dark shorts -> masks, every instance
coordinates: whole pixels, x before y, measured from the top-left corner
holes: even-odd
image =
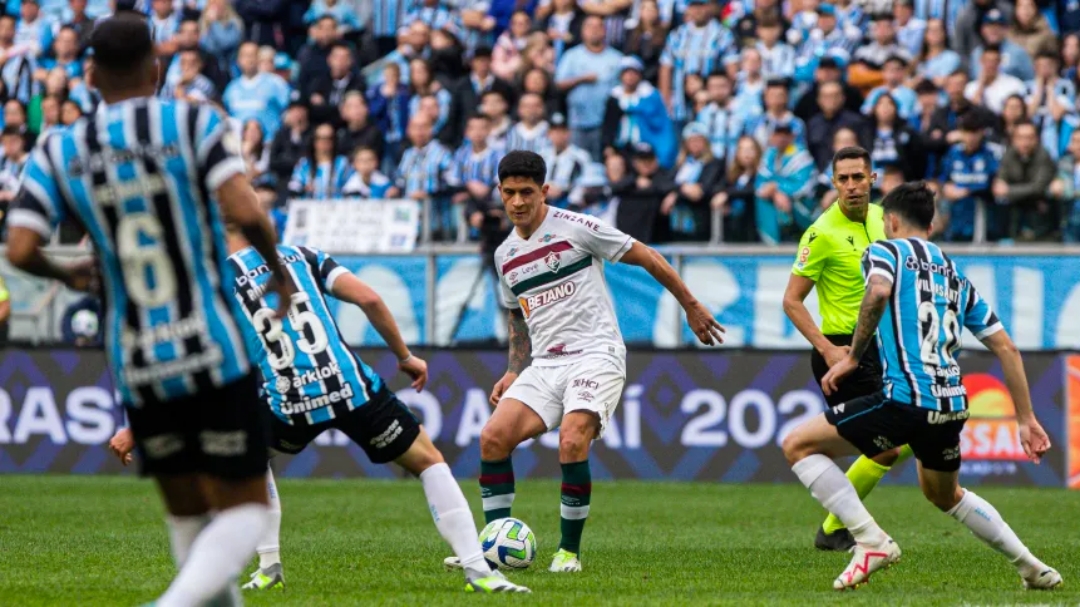
[[[968,411],[945,413],[919,408],[889,400],[880,392],[876,394],[855,399],[827,409],[825,413],[827,421],[836,428],[840,436],[856,447],[867,457],[873,457],[885,451],[908,444],[924,468],[944,472],[958,471],[961,462],[960,443],[961,432],[968,416]]]
[[[236,480],[264,476],[266,468],[266,456],[269,443],[269,411],[259,396],[259,383],[256,371],[246,377],[221,387],[189,396],[165,401],[147,402],[140,406],[126,405],[128,418],[135,442],[141,474],[148,476],[168,476],[190,474],[204,474],[216,477]]]
[[[878,392],[883,389],[882,370],[878,348],[875,340],[870,343],[863,356],[857,369],[840,384],[837,392],[830,396],[825,396],[826,403],[831,407],[864,396]],[[819,387],[821,380],[830,368],[820,353],[816,349],[811,352],[811,364],[813,373]],[[850,346],[854,337],[850,335],[826,335],[827,339],[836,346]]]
[[[391,392],[384,390],[373,397],[368,403],[326,422],[313,425],[292,425],[271,414],[272,449],[287,454],[298,454],[321,433],[329,429],[338,429],[363,449],[371,462],[377,464],[388,463],[402,456],[412,445],[420,433],[420,422],[404,404]]]

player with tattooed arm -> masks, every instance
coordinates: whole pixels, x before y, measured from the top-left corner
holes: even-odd
[[[511,452],[522,442],[560,426],[559,453],[562,470],[561,513],[561,542],[549,570],[556,572],[580,571],[580,540],[590,505],[591,480],[588,456],[591,441],[600,437],[621,397],[625,380],[625,349],[604,276],[604,261],[640,266],[669,291],[685,310],[689,325],[703,345],[721,344],[724,330],[705,306],[695,299],[679,276],[659,253],[596,218],[548,206],[545,162],[537,153],[513,150],[502,159],[498,171],[500,191],[507,215],[516,227],[494,254],[504,303],[511,309],[509,324],[509,360],[507,372],[495,385],[489,400],[497,408],[481,432],[481,492],[486,522],[510,516],[515,489]],[[448,568],[457,567],[457,558],[446,559]]]

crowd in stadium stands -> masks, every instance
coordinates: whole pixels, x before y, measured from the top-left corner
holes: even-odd
[[[497,162],[507,149],[529,149],[547,157],[552,204],[606,217],[627,233],[649,243],[708,241],[717,210],[724,242],[792,242],[833,199],[829,161],[834,150],[853,143],[870,149],[882,193],[906,180],[929,179],[940,192],[938,236],[943,241],[1080,241],[1080,113],[1077,108],[1080,54],[1080,2],[1035,0],[524,0],[140,0],[134,7],[149,14],[162,61],[161,96],[221,104],[233,120],[255,184],[280,227],[291,199],[403,197],[430,202],[432,238],[497,240],[508,229],[495,188]],[[116,0],[8,0],[0,20],[0,99],[3,103],[0,205],[7,205],[18,187],[20,170],[37,136],[93,112],[98,99],[83,77],[93,58],[83,47],[95,19],[116,9]]]

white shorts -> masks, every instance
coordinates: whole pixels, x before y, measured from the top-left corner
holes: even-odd
[[[538,414],[548,430],[557,428],[566,414],[575,411],[589,411],[598,415],[601,425],[600,434],[606,428],[609,420],[621,399],[626,378],[625,365],[603,356],[584,360],[574,364],[546,367],[528,366],[505,393],[502,397],[520,401]]]

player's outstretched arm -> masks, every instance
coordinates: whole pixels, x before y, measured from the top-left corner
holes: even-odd
[[[686,313],[688,324],[701,342],[707,345],[723,344],[724,327],[715,319],[710,311],[694,297],[685,283],[674,269],[661,254],[651,247],[635,241],[627,252],[621,257],[620,262],[642,267],[674,296]]]
[[[422,390],[427,380],[427,365],[425,361],[412,355],[400,331],[392,314],[382,298],[369,286],[351,273],[344,273],[333,282],[331,292],[335,298],[359,306],[362,311],[399,361],[399,369],[413,379],[412,386],[417,391]]]
[[[821,381],[822,390],[827,396],[837,391],[839,384],[858,367],[860,361],[876,332],[893,290],[893,282],[881,274],[872,274],[868,281],[860,309],[851,349],[847,356],[831,367]]]
[[[1005,330],[999,330],[980,340],[998,358],[1001,363],[1006,386],[1015,405],[1020,434],[1021,442],[1026,454],[1033,462],[1038,463],[1051,446],[1049,438],[1034,415],[1029,388],[1020,352]]]
[[[242,174],[235,174],[222,183],[215,192],[225,219],[239,228],[244,237],[265,261],[273,279],[274,288],[279,296],[278,316],[283,318],[291,304],[291,295],[295,292],[295,288],[281,266],[276,249],[276,237],[268,216],[260,208],[257,197],[247,177]]]
[[[531,340],[523,311],[519,308],[511,308],[508,314],[508,334],[509,348],[508,365],[506,373],[495,385],[488,401],[493,405],[497,405],[505,391],[510,387],[527,365],[531,351]]]

